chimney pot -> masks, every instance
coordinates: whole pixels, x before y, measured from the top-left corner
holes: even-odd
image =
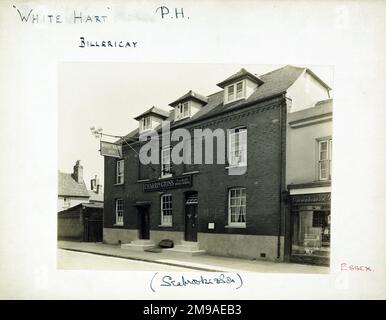
[[[80,161],[81,160],[77,160],[75,166],[73,168],[73,174],[74,178],[77,182],[78,183],[82,183],[83,181],[83,166],[81,166]]]

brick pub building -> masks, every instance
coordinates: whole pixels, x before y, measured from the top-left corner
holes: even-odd
[[[163,239],[172,239],[176,247],[167,250],[195,253],[205,252],[214,255],[282,261],[290,255],[290,249],[285,250],[286,234],[287,201],[286,154],[287,115],[291,110],[296,111],[313,106],[318,101],[328,99],[330,88],[309,69],[291,66],[286,66],[266,74],[258,76],[243,69],[218,84],[220,91],[207,97],[191,91],[169,104],[173,109],[170,113],[154,106],[135,118],[139,123],[138,128],[119,141],[122,145],[122,159],[105,157],[104,227],[103,232],[104,243],[119,244],[125,247],[140,250],[156,245]],[[171,121],[171,132],[178,128],[188,129],[193,137],[193,129],[222,129],[226,131],[226,164],[216,164],[216,155],[213,164],[170,164],[165,160],[170,157],[171,149],[160,145],[160,164],[144,165],[140,163],[138,154],[143,143],[138,140],[139,134],[149,129],[161,130],[161,123],[166,120]],[[244,174],[230,176],[229,169],[240,168]],[[192,140],[192,158],[194,158],[193,138]],[[213,149],[217,150],[215,138]]]

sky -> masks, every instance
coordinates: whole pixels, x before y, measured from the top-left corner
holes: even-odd
[[[58,171],[70,173],[76,161],[81,160],[86,184],[90,189],[90,181],[96,174],[104,185],[103,172],[103,158],[99,153],[99,141],[91,134],[90,127],[103,128],[104,133],[116,135],[124,135],[136,128],[139,123],[133,118],[153,106],[168,110],[172,109],[167,105],[190,90],[194,91],[203,95],[208,95],[222,90],[216,84],[233,74],[243,67],[253,73],[260,75],[281,67],[284,65],[217,64],[155,63],[99,62],[64,62],[59,64],[58,84]],[[333,68],[329,66],[319,66],[301,65],[309,68],[331,87],[333,87]]]

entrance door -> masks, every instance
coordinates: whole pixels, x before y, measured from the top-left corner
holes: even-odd
[[[185,236],[185,240],[188,241],[192,241],[196,242],[197,240],[197,204],[193,204],[189,205],[186,205],[186,217],[185,222],[186,220]]]
[[[185,209],[185,240],[188,241],[192,241],[196,242],[197,240],[198,219],[197,214],[197,206],[198,202],[197,193],[188,196],[187,199]]]
[[[150,239],[150,232],[149,213],[149,209],[146,207],[141,207],[143,208],[138,208],[139,216],[139,233],[140,239]]]
[[[102,242],[103,240],[103,221],[101,220],[90,220],[90,218],[87,222],[86,229],[87,227],[87,241],[90,242]]]

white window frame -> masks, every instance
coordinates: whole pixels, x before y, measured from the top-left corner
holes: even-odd
[[[173,204],[172,206],[173,199],[172,194],[162,194],[161,197],[160,206],[161,204],[161,226],[172,226],[173,214]],[[165,205],[168,207],[164,208],[164,206]]]
[[[140,131],[142,132],[148,130],[152,128],[152,117],[150,116],[146,116],[140,119]]]
[[[191,105],[189,101],[187,101],[183,103],[179,103],[177,107],[175,109],[175,120],[180,120],[185,118],[189,118],[191,114]]]
[[[247,194],[246,192],[246,188],[242,187],[233,187],[235,188],[230,188],[228,191],[228,226],[233,227],[246,227],[246,212],[247,214],[246,205],[246,198]],[[244,222],[232,222],[232,208],[238,208],[243,209]],[[240,192],[240,196],[238,197],[231,197],[232,191],[236,192],[234,193]],[[235,200],[236,204],[232,204],[232,199]],[[243,197],[244,199],[244,205],[243,202]]]
[[[321,181],[331,180],[332,168],[331,164],[332,158],[332,140],[333,139],[330,138],[326,139],[320,139],[318,142],[318,179]],[[321,159],[321,147],[323,143],[327,143],[327,147],[325,151],[327,153],[326,158],[327,159]],[[322,176],[322,164],[323,162],[327,163],[326,174],[325,176]]]
[[[245,98],[246,94],[246,84],[245,80],[240,80],[242,81],[238,81],[230,85],[226,86],[225,91],[225,102],[227,103],[239,100]],[[232,97],[229,96],[230,89],[234,90],[233,91]],[[237,88],[240,83],[241,85],[241,92],[239,89],[239,92],[237,89]],[[238,96],[238,92],[241,93]]]
[[[116,161],[116,184],[120,184],[119,185],[124,183],[124,160],[122,159],[120,159]]]
[[[164,169],[168,167],[169,167],[169,170],[167,171],[171,171],[172,167],[171,154],[172,150],[171,146],[168,146],[161,149],[161,161],[160,174],[161,178],[165,178],[172,177],[172,173],[165,173]],[[168,151],[169,153],[169,161],[165,161],[167,160],[165,156],[164,158],[164,153]]]
[[[115,199],[115,216],[116,220],[115,221],[115,225],[122,225],[122,227],[124,223],[123,218],[124,210],[123,199]]]
[[[233,128],[235,129],[228,130],[228,162],[230,167],[242,167],[247,166],[247,141],[248,135],[246,127]],[[236,140],[237,138],[239,147],[237,151],[234,147],[236,144]],[[236,157],[243,158],[243,161],[235,161]]]

